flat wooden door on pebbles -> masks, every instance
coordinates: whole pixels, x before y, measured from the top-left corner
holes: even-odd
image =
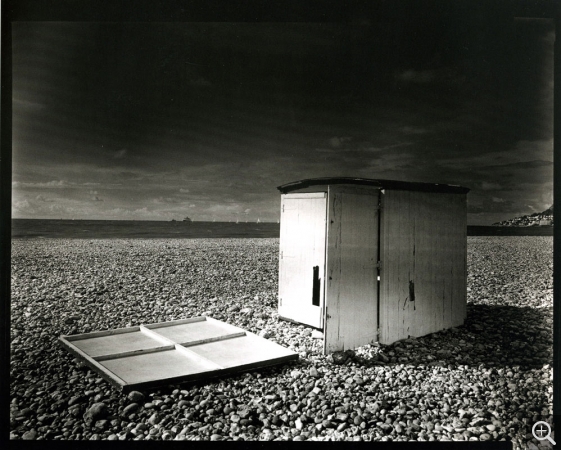
[[[379,228],[378,220],[379,208],[379,190],[344,186],[329,186],[328,192],[319,192],[283,194],[281,198],[281,231],[279,265],[279,314],[283,317],[324,330],[324,350],[328,353],[376,341],[378,329],[378,262]]]

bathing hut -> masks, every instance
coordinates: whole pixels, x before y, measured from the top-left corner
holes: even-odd
[[[451,185],[356,178],[317,178],[293,182],[277,187],[281,194],[279,273],[279,315],[283,318],[323,330],[325,354],[348,349],[375,342],[389,344],[402,339],[421,336],[463,324],[466,314],[466,300],[467,188]]]

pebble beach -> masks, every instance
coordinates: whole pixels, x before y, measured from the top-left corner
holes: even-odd
[[[17,440],[141,440],[266,441],[270,440],[355,441],[511,441],[515,448],[551,448],[550,442],[533,439],[530,429],[536,420],[547,420],[552,414],[553,305],[553,238],[549,236],[469,236],[468,243],[467,318],[463,326],[422,337],[407,339],[388,346],[373,344],[333,356],[322,355],[322,343],[312,328],[280,319],[277,312],[278,238],[162,239],[12,239],[11,291],[10,438]],[[257,334],[299,353],[299,361],[219,378],[122,394],[57,343],[60,336],[196,317],[209,316]]]

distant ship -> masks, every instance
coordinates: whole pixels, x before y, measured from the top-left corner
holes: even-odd
[[[191,223],[192,221],[192,219],[188,217],[185,217],[183,220],[183,222]]]
[[[258,218],[256,223],[260,223],[260,219]]]

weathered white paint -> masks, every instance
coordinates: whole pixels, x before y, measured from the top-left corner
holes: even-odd
[[[324,353],[331,353],[335,351],[355,348],[377,340],[377,268],[378,238],[378,189],[366,189],[359,187],[330,186],[328,197],[328,238],[326,270],[327,276],[325,297],[326,307],[326,318],[324,330]]]
[[[386,190],[382,197],[381,236],[381,256],[382,264],[380,294],[380,343],[388,344],[411,336],[417,337],[462,324],[466,314],[466,204],[465,195],[392,190]],[[410,300],[414,293],[414,301]]]
[[[281,200],[281,216],[279,270],[279,315],[286,318],[318,328],[323,328],[323,319],[322,314],[324,303],[323,293],[324,289],[326,231],[326,193],[299,193],[297,194],[283,194]],[[318,267],[320,286],[319,290],[320,294],[319,305],[312,305],[313,283],[313,271],[314,266]]]
[[[406,189],[407,183],[388,182],[394,189],[380,187],[387,183],[381,180],[371,185],[346,183],[307,185],[282,197],[279,288],[279,313],[283,317],[320,328],[324,324],[324,353],[356,347],[377,340],[385,345],[409,337],[417,337],[462,324],[466,316],[466,229],[467,209],[465,188],[435,185],[425,189]],[[322,295],[319,309],[312,305],[313,268],[316,264],[320,269]]]

